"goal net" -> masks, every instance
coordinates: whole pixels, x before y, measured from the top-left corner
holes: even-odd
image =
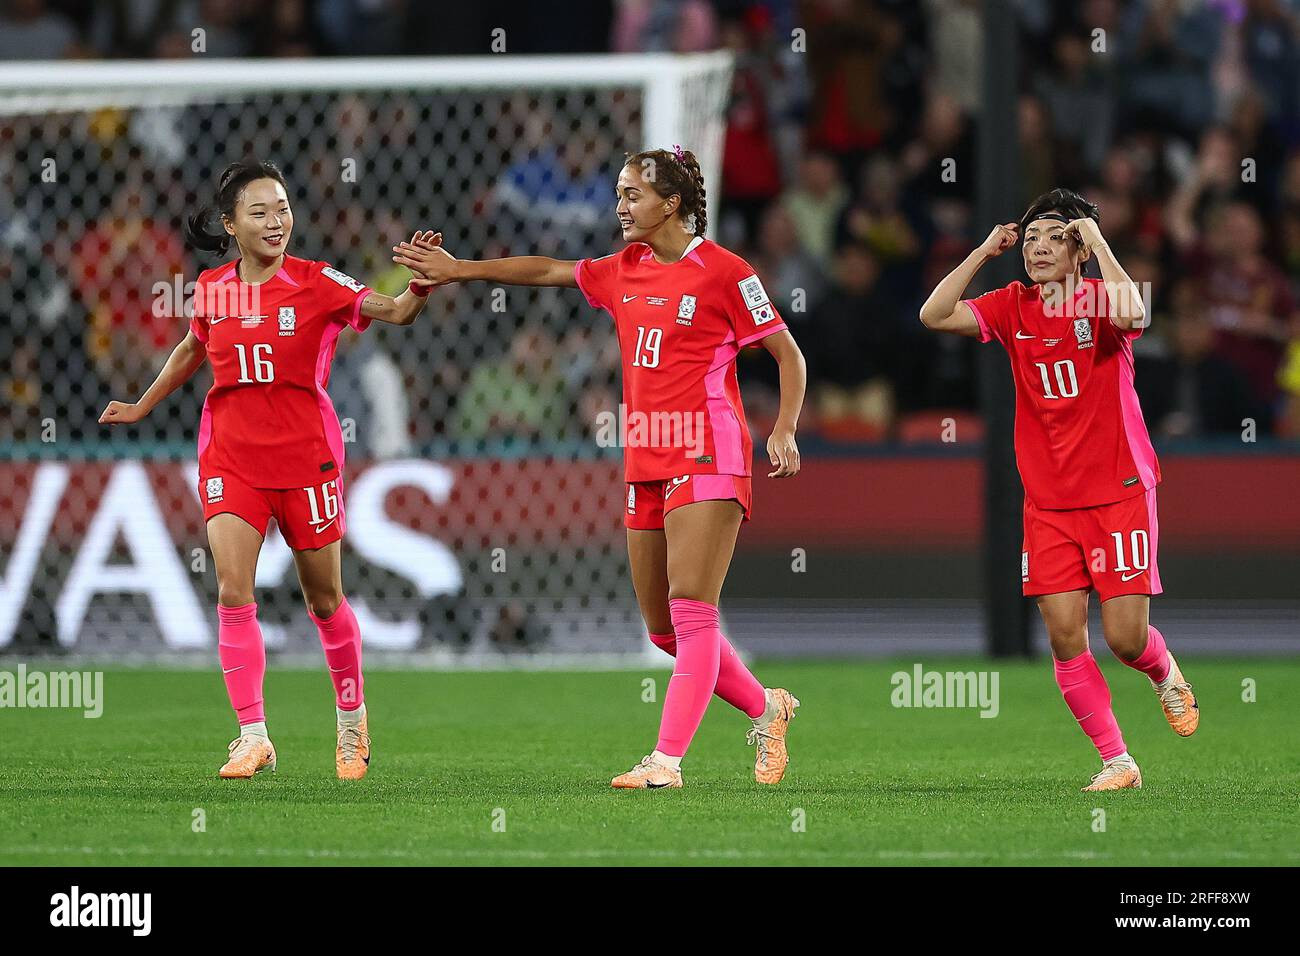
[[[391,264],[389,247],[419,227],[440,229],[451,252],[468,258],[535,253],[575,259],[617,249],[612,187],[624,153],[678,143],[697,152],[716,197],[731,58],[719,55],[14,64],[0,66],[0,350],[10,360],[0,407],[0,650],[31,655],[66,651],[101,657],[198,653],[215,647],[215,578],[195,489],[195,436],[209,378],[206,368],[138,426],[107,431],[95,421],[107,400],[138,398],[184,332],[187,284],[216,261],[183,247],[183,218],[209,199],[224,165],[251,155],[277,162],[287,177],[296,221],[291,253],[330,263],[390,295],[405,287],[405,271]],[[369,647],[435,662],[594,662],[643,651],[643,630],[630,587],[622,526],[621,450],[600,446],[597,421],[619,405],[618,348],[609,321],[574,292],[471,285],[436,290],[416,326],[344,333],[329,386],[349,444],[344,582]],[[316,634],[302,608],[290,553],[272,530],[257,569],[257,600],[270,649],[318,655]]]

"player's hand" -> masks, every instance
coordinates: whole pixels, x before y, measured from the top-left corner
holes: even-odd
[[[455,280],[458,260],[441,247],[442,234],[425,232],[393,247],[393,261],[410,269],[418,277],[412,281],[420,285],[435,286]]]
[[[998,256],[1015,245],[1019,237],[1019,227],[1017,223],[1012,222],[996,225],[980,246],[980,251],[990,258]]]
[[[417,230],[407,242],[402,244],[427,250],[439,247],[442,241],[442,233],[431,230],[421,231]],[[437,283],[412,269],[414,274],[410,281],[411,285],[424,289],[426,295],[428,290],[436,287]],[[394,247],[395,252],[400,247]]]
[[[111,400],[97,421],[101,424],[115,425],[120,424],[134,424],[143,419],[148,413],[135,403],[125,403]]]
[[[1074,220],[1067,224],[1064,235],[1077,239],[1085,250],[1091,253],[1096,247],[1105,243],[1100,231],[1099,226],[1093,219],[1085,217]]]
[[[767,442],[767,450],[771,464],[777,469],[767,477],[783,478],[795,476],[800,469],[800,457],[793,429],[778,427],[773,430]]]

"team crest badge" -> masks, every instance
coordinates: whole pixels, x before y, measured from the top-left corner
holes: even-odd
[[[683,294],[679,304],[678,319],[692,320],[696,310],[696,296]]]
[[[636,512],[636,490],[635,485],[629,484],[627,495],[627,513],[634,515]]]
[[[292,336],[295,331],[296,322],[295,307],[291,306],[283,306],[279,308],[278,320],[279,324],[279,331],[281,336]]]
[[[206,491],[208,503],[216,503],[222,501],[224,496],[223,477],[214,477],[206,479]]]
[[[1073,321],[1074,330],[1079,348],[1087,348],[1093,346],[1093,336],[1090,321],[1086,318],[1078,318]]]

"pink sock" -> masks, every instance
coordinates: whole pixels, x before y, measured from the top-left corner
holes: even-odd
[[[1097,748],[1103,760],[1108,760],[1125,752],[1126,748],[1111,707],[1111,697],[1107,683],[1090,651],[1086,651],[1069,661],[1054,660],[1055,677],[1070,711]]]
[[[714,692],[717,696],[752,718],[760,717],[766,709],[766,698],[763,686],[745,666],[724,634],[720,641],[720,662],[718,679]],[[676,656],[676,645],[675,634],[671,632],[666,634],[649,634],[650,640],[671,656]]]
[[[364,701],[363,690],[361,637],[357,619],[345,597],[333,614],[328,618],[320,618],[308,611],[309,615],[317,625],[327,664],[336,692],[336,704],[339,709],[347,711],[359,708]]]
[[[266,665],[265,648],[256,615],[257,607],[256,602],[238,607],[218,606],[219,632],[219,657],[230,702],[236,713],[241,726],[264,721],[263,683]]]
[[[670,612],[676,638],[675,666],[665,697],[657,750],[666,755],[680,757],[684,755],[703,717],[718,680],[722,636],[720,631],[718,607],[691,599],[671,599]]]
[[[1131,661],[1120,660],[1128,666],[1143,672],[1152,680],[1158,683],[1167,677],[1171,668],[1165,641],[1161,633],[1153,626],[1148,626],[1148,641],[1145,648],[1138,658]]]

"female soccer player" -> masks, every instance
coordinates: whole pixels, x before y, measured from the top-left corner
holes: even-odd
[[[1056,189],[1036,199],[1019,222],[996,225],[985,241],[937,285],[921,309],[920,320],[930,329],[998,341],[1009,353],[1016,390],[1015,449],[1025,490],[1022,577],[1024,595],[1035,596],[1053,647],[1055,676],[1069,708],[1100,753],[1104,765],[1084,791],[1141,788],[1140,770],[1127,750],[1112,710],[1109,688],[1089,650],[1087,630],[1089,591],[1098,591],[1105,639],[1115,656],[1150,678],[1172,729],[1188,737],[1198,726],[1198,704],[1159,631],[1149,624],[1150,596],[1162,592],[1157,565],[1156,487],[1161,475],[1134,389],[1132,344],[1147,322],[1141,295],[1100,234],[1098,208],[1070,190]],[[983,263],[1014,246],[1021,232],[1028,287],[1018,281],[970,300],[959,299]],[[1083,278],[1082,264],[1095,256],[1103,279]]]
[[[241,727],[219,776],[245,779],[276,766],[276,752],[268,737],[263,702],[265,652],[253,597],[256,564],[270,518],[274,517],[294,557],[308,612],[318,629],[336,694],[337,721],[336,771],[340,779],[360,779],[368,770],[370,748],[361,669],[361,638],[356,618],[342,591],[339,544],[344,531],[342,479],[344,447],[340,425],[326,389],[338,335],[348,326],[362,332],[373,320],[409,326],[421,311],[431,283],[416,279],[397,298],[381,295],[330,266],[286,254],[294,223],[283,175],[272,163],[243,162],[230,165],[222,174],[214,203],[189,219],[186,237],[197,249],[225,254],[232,239],[240,252],[237,259],[199,274],[188,332],[137,404],[110,402],[98,421],[111,425],[136,423],[194,374],[207,357],[215,380],[205,402],[199,432],[199,490],[218,581],[219,655],[227,690]],[[206,229],[214,210],[219,214],[221,232]],[[427,245],[437,238],[417,234]]]
[[[631,154],[617,179],[617,214],[627,248],[604,258],[563,261],[529,255],[486,261],[458,260],[431,243],[401,243],[393,259],[435,283],[475,280],[517,285],[580,288],[589,303],[613,315],[622,356],[627,427],[625,431],[626,527],[634,589],[652,641],[675,658],[655,750],[630,771],[612,779],[614,788],[682,787],[680,764],[714,692],[753,720],[748,740],[758,748],[754,776],[759,783],[779,783],[787,766],[786,732],[799,702],[786,689],[765,689],[745,667],[720,630],[718,602],[741,522],[750,516],[752,448],[735,375],[738,350],[761,341],[780,365],[781,400],[778,420],[766,446],[775,478],[793,477],[801,466],[794,435],[807,379],[802,356],[750,265],[702,236],[706,223],[705,187],[697,158],[679,148]]]

